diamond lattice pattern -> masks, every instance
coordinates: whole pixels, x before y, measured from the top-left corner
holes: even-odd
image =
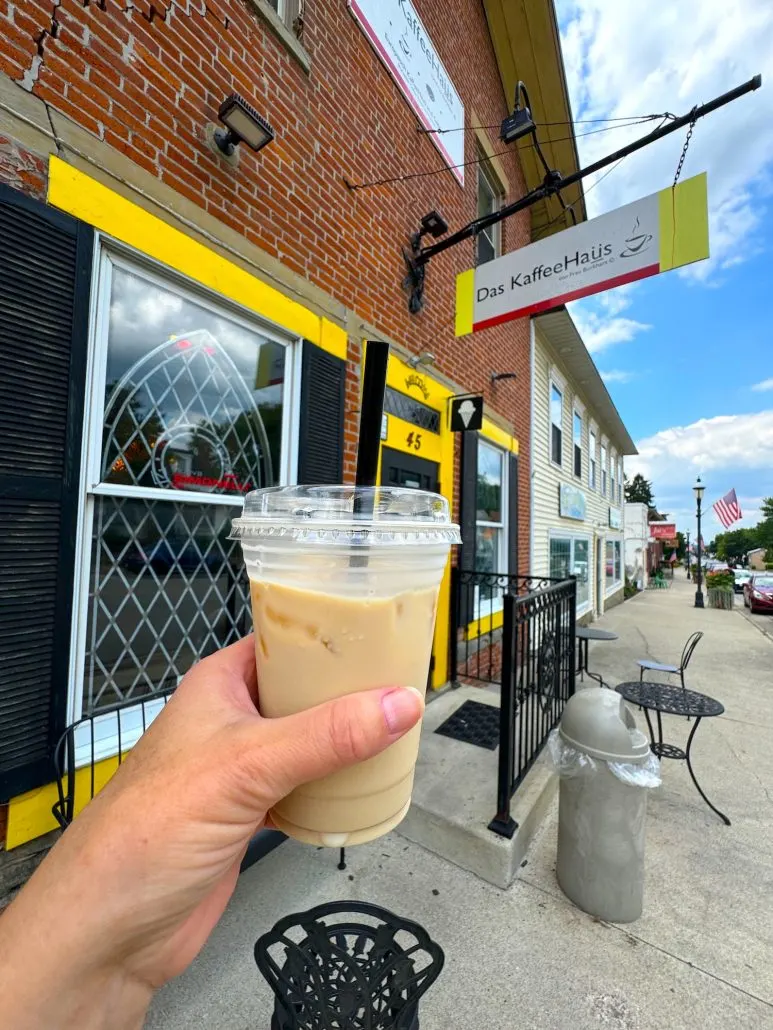
[[[85,715],[119,703],[137,700],[174,686],[196,660],[240,638],[249,630],[249,587],[237,542],[227,540],[231,519],[240,510],[233,506],[130,498],[96,497],[93,535],[89,614],[83,705]]]

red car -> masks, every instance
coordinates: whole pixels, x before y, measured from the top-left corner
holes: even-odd
[[[744,605],[750,608],[752,613],[758,612],[773,612],[773,573],[756,573],[743,586]]]

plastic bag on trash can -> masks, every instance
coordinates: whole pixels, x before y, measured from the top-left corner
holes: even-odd
[[[566,744],[557,730],[553,730],[548,739],[548,749],[554,765],[561,777],[569,778],[593,775],[602,761]],[[636,763],[612,762],[605,763],[614,776],[627,785],[645,788],[653,788],[661,785],[660,761],[650,751],[645,761]],[[637,744],[642,735],[640,730],[633,729],[628,732],[637,737]]]

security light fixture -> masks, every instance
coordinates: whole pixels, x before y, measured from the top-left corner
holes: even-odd
[[[421,219],[421,236],[429,235],[437,239],[444,235],[448,232],[448,225],[444,218],[437,211],[432,210]]]
[[[492,371],[491,374],[491,381],[494,385],[496,382],[508,380],[513,380],[517,378],[517,374],[513,372],[496,373]]]
[[[217,129],[214,134],[214,141],[221,152],[226,156],[232,156],[236,147],[243,141],[256,152],[274,140],[275,136],[272,126],[248,103],[239,94],[233,93],[221,104],[217,115],[227,129]]]
[[[532,117],[530,101],[524,83],[519,80],[516,87],[515,104],[513,113],[503,120],[501,126],[500,139],[508,145],[514,143],[519,139],[534,132],[536,127]],[[524,106],[521,108],[521,97],[525,98]]]
[[[413,356],[406,361],[407,365],[413,369],[416,369],[420,366],[424,366],[429,367],[435,364],[436,360],[435,356],[429,352],[422,352],[418,355]]]

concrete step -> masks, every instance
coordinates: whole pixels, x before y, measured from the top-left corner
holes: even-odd
[[[532,767],[512,799],[511,813],[518,826],[512,839],[503,838],[486,828],[495,814],[499,753],[436,734],[435,730],[468,699],[499,707],[498,692],[474,687],[462,687],[445,693],[428,705],[422,731],[422,738],[411,807],[399,830],[402,835],[452,863],[501,888],[511,884],[532,840],[556,795],[558,780],[544,752]]]

